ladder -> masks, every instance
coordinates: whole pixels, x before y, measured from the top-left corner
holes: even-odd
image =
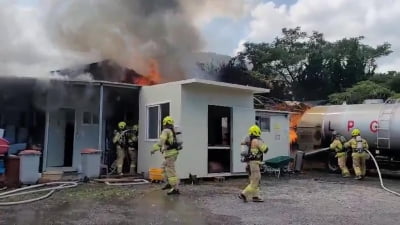
[[[386,100],[379,113],[378,119],[377,138],[377,149],[390,149],[391,145],[390,146],[391,133],[390,128],[391,130],[391,121],[394,114],[399,104],[398,105],[400,99],[389,99],[387,100]]]

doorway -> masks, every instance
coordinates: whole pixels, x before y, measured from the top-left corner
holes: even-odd
[[[232,120],[232,110],[230,107],[226,107],[209,105],[208,108],[208,173],[227,173],[231,172],[231,152]]]
[[[75,109],[63,108],[50,113],[49,114],[49,125],[47,159],[47,167],[57,167],[62,169],[67,168],[71,168],[73,164],[73,156],[75,137]]]

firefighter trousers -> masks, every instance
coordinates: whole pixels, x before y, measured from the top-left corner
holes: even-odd
[[[242,192],[242,194],[246,196],[247,199],[251,198],[256,197],[260,198],[259,194],[260,188],[261,173],[260,170],[260,162],[258,161],[250,161],[249,164],[250,175],[249,176],[250,183],[247,186]]]
[[[366,174],[366,159],[370,158],[368,154],[364,152],[362,153],[354,152],[353,154],[352,152],[353,166],[355,173],[356,176],[365,176]]]
[[[336,156],[338,159],[338,163],[340,170],[341,168],[342,175],[347,177],[348,175],[349,177],[350,173],[347,167],[346,162],[347,158],[347,154],[344,152],[339,152],[341,153],[337,153]]]
[[[130,173],[132,174],[136,173],[137,161],[137,150],[134,148],[128,148],[128,152],[130,161]]]
[[[164,161],[162,166],[164,171],[164,176],[166,180],[170,185],[172,189],[178,189],[179,182],[179,178],[177,176],[175,167],[175,163],[177,159],[177,156],[167,156],[169,157],[165,157],[165,161]]]

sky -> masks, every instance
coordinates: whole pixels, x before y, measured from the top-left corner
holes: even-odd
[[[246,41],[261,42],[269,42],[279,35],[283,27],[292,28],[300,25],[304,31],[310,32],[315,30],[324,33],[326,39],[333,41],[346,37],[365,36],[364,43],[375,46],[386,41],[392,44],[393,54],[378,60],[378,71],[383,72],[391,70],[400,70],[400,31],[398,23],[400,16],[400,1],[396,0],[285,0],[213,0],[217,1],[236,2],[245,2],[248,6],[240,15],[234,16],[223,13],[219,15],[214,12],[207,13],[202,15],[202,20],[197,24],[206,43],[202,50],[233,56],[241,48],[241,44]],[[15,0],[19,6],[34,9],[40,0]],[[203,19],[209,16],[209,20]]]

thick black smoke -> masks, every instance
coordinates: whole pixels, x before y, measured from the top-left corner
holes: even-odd
[[[77,0],[55,1],[48,10],[46,26],[52,41],[63,48],[80,52],[93,52],[100,59],[108,59],[114,61],[123,66],[133,69],[139,73],[145,75],[149,73],[149,63],[152,58],[158,62],[162,74],[169,80],[183,79],[185,71],[180,62],[192,53],[201,49],[204,43],[197,29],[193,24],[193,19],[185,9],[182,0],[106,0],[87,1]]]

